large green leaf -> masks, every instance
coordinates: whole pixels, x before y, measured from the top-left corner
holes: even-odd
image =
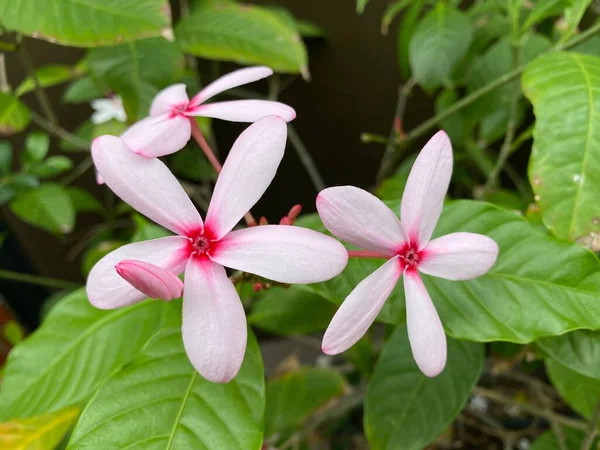
[[[568,368],[551,358],[546,360],[546,367],[548,375],[553,385],[569,406],[586,418],[591,418],[596,408],[600,401],[600,380],[584,376]]]
[[[133,121],[147,115],[151,101],[159,90],[177,81],[183,73],[184,61],[183,54],[177,45],[160,38],[152,38],[114,46],[93,49],[89,51],[88,60],[91,73],[95,78],[100,79],[111,89],[121,95],[129,120]]]
[[[0,135],[9,135],[24,130],[29,124],[31,119],[29,110],[17,97],[4,93],[0,91]]]
[[[277,14],[263,7],[245,4],[210,4],[194,10],[191,16],[181,22],[176,28],[176,37],[184,50],[204,58],[237,62],[243,64],[264,64],[280,72],[307,73],[307,53],[302,41],[294,25]]]
[[[600,77],[600,58],[594,56],[562,52],[541,57],[528,66],[522,77],[522,83],[525,94],[533,104],[536,117],[533,148],[529,168],[529,177],[546,226],[559,237],[573,240],[600,231],[600,137],[600,92],[597,88]]]
[[[343,395],[345,380],[340,374],[328,369],[306,367],[270,381],[267,385],[267,403],[265,421],[265,434],[267,439],[277,433],[280,439],[284,439],[300,426],[305,418],[334,398]]]
[[[264,293],[255,304],[248,319],[249,323],[256,327],[278,335],[305,334],[325,330],[336,310],[335,306],[331,303],[326,301],[320,296],[301,286],[292,286],[288,288],[273,287]]]
[[[600,263],[594,254],[578,245],[557,240],[516,214],[486,203],[473,201],[458,201],[447,204],[435,232],[435,236],[461,231],[474,232],[489,236],[499,244],[500,250],[496,264],[487,274],[474,280],[459,282],[424,276],[424,281],[440,315],[446,331],[453,337],[477,341],[502,340],[521,343],[530,342],[540,337],[558,335],[577,329],[600,329]],[[331,301],[339,305],[356,285],[382,263],[382,261],[352,258],[344,272],[333,280],[309,286]],[[379,315],[380,320],[391,323],[403,323],[405,319],[402,283],[399,283]]]
[[[55,411],[87,399],[110,374],[132,359],[142,347],[166,322],[175,323],[179,314],[179,305],[157,301],[145,301],[129,307],[107,311],[97,309],[89,303],[84,289],[80,289],[62,300],[51,310],[40,328],[27,339],[15,347],[9,355],[0,395],[0,420],[30,417]]]
[[[433,440],[445,429],[464,406],[483,369],[484,357],[484,345],[448,339],[448,361],[443,373],[434,378],[429,378],[422,374],[414,361],[410,348],[406,327],[399,326],[385,345],[372,377],[369,382],[365,402],[365,429],[371,450],[420,450]]]
[[[600,332],[596,332],[587,330],[578,330],[559,336],[542,338],[536,342],[542,349],[547,354],[561,364],[579,373],[588,377],[600,379]]]
[[[21,219],[33,225],[53,233],[68,233],[73,230],[75,223],[75,211],[70,197],[64,186],[57,184],[52,184],[48,183],[41,186],[40,188],[27,191],[21,194],[14,200],[10,203],[11,211]]]
[[[409,52],[410,64],[414,78],[421,85],[429,89],[437,88],[450,81],[451,76],[454,70],[465,55],[471,42],[472,34],[472,24],[466,15],[459,10],[440,2],[418,25],[410,42]]]
[[[68,446],[68,450],[97,448],[110,449],[139,448],[143,449],[259,450],[262,444],[265,397],[263,366],[259,348],[254,336],[250,333],[245,359],[240,371],[234,380],[226,384],[212,383],[202,378],[189,362],[182,343],[181,332],[179,328],[163,331],[148,343],[142,354],[129,365],[111,377],[95,395],[84,411],[74,431]]]
[[[172,35],[170,11],[168,0],[26,0],[0,0],[0,17],[4,26],[9,29],[34,37],[65,45],[88,47],[113,44],[153,36]]]
[[[550,430],[546,431],[536,438],[529,450],[565,450],[563,449],[575,450],[581,448],[585,438],[585,434],[581,431],[565,427],[561,430],[564,437],[564,444],[562,447],[558,441],[558,437],[554,431]],[[589,449],[594,449],[596,448],[593,444]],[[596,444],[600,443],[598,440]]]

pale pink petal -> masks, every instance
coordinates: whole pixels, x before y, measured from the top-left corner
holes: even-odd
[[[212,260],[224,266],[251,273],[282,283],[300,283],[304,284],[324,281],[332,278],[341,273],[347,263],[348,255],[343,245],[333,238],[309,229],[287,225],[264,225],[231,232],[221,240],[210,254]]]
[[[425,247],[432,234],[442,210],[444,198],[449,186],[452,170],[452,150],[450,141],[445,132],[440,131],[430,139],[418,156],[411,170],[402,198],[400,220],[410,240],[421,249]]]
[[[446,335],[434,305],[418,273],[413,270],[405,271],[404,281],[408,335],[410,344],[414,358],[420,370],[428,377],[435,377],[445,368],[447,353]]]
[[[187,238],[178,236],[171,236],[158,239],[134,243],[123,246],[105,256],[93,267],[88,276],[86,287],[89,300],[95,307],[103,309],[113,309],[132,304],[148,297],[132,286],[119,275],[115,269],[116,265],[125,260],[137,260],[155,265],[174,274],[182,273],[190,254],[188,247],[189,242]]]
[[[424,250],[418,269],[423,273],[451,280],[466,280],[478,277],[486,273],[495,263],[499,249],[495,241],[485,235],[465,232],[459,232],[446,235],[430,241]]]
[[[190,103],[194,105],[197,105],[220,93],[232,88],[247,84],[267,77],[273,74],[272,69],[262,66],[255,66],[234,71],[219,78],[205,87],[194,97]]]
[[[227,234],[254,205],[261,197],[273,179],[284,153],[287,133],[286,123],[281,118],[274,116],[268,116],[249,126],[239,137],[234,144],[227,158],[217,181],[206,217],[206,226],[217,240]]]
[[[334,355],[345,351],[357,342],[367,331],[376,318],[387,299],[393,290],[402,273],[398,255],[390,260],[358,284],[345,300],[334,316],[323,338],[322,349],[324,353]]]
[[[176,233],[185,235],[202,229],[202,220],[198,212],[177,180],[163,162],[156,158],[146,158],[138,155],[128,150],[121,138],[106,135],[98,138],[92,143],[92,154],[95,165],[105,182],[121,199],[152,220]]]
[[[102,177],[98,171],[96,170],[95,169],[95,173],[96,183],[99,185],[103,185],[104,183],[104,181]]]
[[[168,301],[181,297],[183,290],[183,282],[174,274],[158,266],[143,261],[135,260],[125,260],[118,263],[115,267],[118,274],[126,281],[148,297]]]
[[[364,190],[353,186],[339,186],[325,189],[318,194],[316,202],[318,212],[324,224],[330,232],[340,239],[365,249],[380,252],[390,256],[396,254],[398,250],[407,239],[399,220],[393,212],[378,198]]]
[[[287,122],[293,120],[296,116],[295,110],[289,106],[279,102],[260,100],[236,100],[230,101],[203,104],[187,112],[186,115],[208,117],[226,120],[236,122],[254,122],[266,116],[275,115],[280,117]]]
[[[186,84],[180,83],[165,88],[154,97],[150,110],[150,116],[156,116],[171,112],[173,108],[179,106],[186,107],[189,102],[189,99],[186,92]]]
[[[158,157],[174,153],[182,149],[190,139],[191,135],[191,125],[188,118],[182,115],[172,116],[166,114],[154,117],[150,116],[140,121],[133,125],[121,136],[129,150],[142,156],[150,158]]]
[[[185,286],[183,304],[183,342],[189,359],[201,375],[210,381],[224,383],[233,379],[239,370],[244,358],[247,338],[247,328],[244,310],[240,299],[233,284],[229,279],[223,267],[205,258],[191,257],[185,272]]]

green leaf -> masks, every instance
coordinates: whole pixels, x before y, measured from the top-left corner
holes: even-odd
[[[89,142],[91,148],[91,141],[93,140],[94,126],[89,120],[87,120],[79,125],[73,132],[73,134],[85,142]],[[66,152],[87,152],[90,150],[83,149],[77,146],[75,146],[69,142],[62,140],[61,141],[58,147],[62,150]]]
[[[533,105],[536,118],[533,136],[534,140],[529,169],[529,177],[546,226],[560,238],[573,240],[600,231],[600,203],[598,199],[600,192],[600,125],[598,113],[600,109],[600,94],[596,88],[596,81],[600,76],[600,58],[588,55],[560,52],[541,57],[529,65],[522,76],[523,90]]]
[[[500,250],[497,262],[488,273],[474,280],[459,282],[424,276],[424,282],[441,318],[447,333],[453,337],[483,342],[499,340],[521,343],[531,342],[543,336],[559,335],[577,329],[600,329],[600,262],[593,253],[579,245],[557,240],[516,214],[486,203],[471,201],[456,201],[446,205],[435,231],[435,236],[461,231],[479,233],[489,236],[498,243]],[[352,257],[343,274],[329,281],[308,286],[329,300],[339,305],[357,284],[383,263],[378,261]],[[402,282],[398,284],[379,315],[380,320],[390,323],[403,323],[405,318]]]
[[[595,378],[600,380],[600,366],[597,361],[600,361],[600,332],[595,332],[587,330],[579,330],[559,336],[543,338],[535,342],[543,351],[555,360],[564,366],[581,374],[591,378]]]
[[[134,214],[132,217],[134,221],[136,226],[136,230],[130,242],[136,242],[149,240],[156,239],[172,235],[172,233],[160,226],[156,225],[148,220],[144,217],[138,214]]]
[[[104,97],[105,93],[91,77],[85,77],[71,83],[63,95],[63,101],[66,103],[86,103],[98,98]]]
[[[564,10],[564,29],[561,29],[561,41],[565,41],[571,37],[577,30],[579,24],[587,8],[592,2],[592,0],[573,0],[570,6]]]
[[[41,228],[52,233],[59,233],[66,234],[73,230],[75,223],[75,211],[70,197],[65,188],[61,185],[48,183],[43,185],[38,189],[27,191],[19,195],[10,205],[12,212],[23,220],[33,225]]]
[[[103,241],[95,245],[90,247],[86,250],[84,254],[81,268],[83,275],[87,277],[87,276],[95,264],[101,259],[109,253],[126,244],[128,242],[118,241]]]
[[[105,208],[92,194],[83,189],[76,187],[70,186],[66,188],[71,200],[74,207],[77,212],[103,212]]]
[[[216,179],[216,173],[206,158],[199,153],[197,147],[187,146],[183,149],[175,153],[172,158],[170,167],[175,174],[187,179],[195,181],[208,181]]]
[[[122,97],[129,121],[133,121],[147,115],[152,100],[159,90],[178,81],[183,72],[184,62],[183,54],[177,45],[160,38],[152,38],[114,46],[91,49],[88,54],[88,62],[91,74],[94,78],[102,80],[108,87]]]
[[[370,0],[356,0],[356,11],[358,14],[362,14]]]
[[[389,3],[384,12],[382,19],[381,30],[382,34],[387,34],[389,30],[389,26],[393,21],[396,17],[400,13],[411,5],[412,0],[396,0],[396,1]]]
[[[265,64],[279,72],[307,73],[307,54],[303,43],[294,25],[266,8],[254,5],[228,4],[220,5],[207,5],[193,11],[191,16],[181,21],[176,28],[176,36],[184,51],[204,58],[236,62],[242,64]]]
[[[61,84],[71,79],[75,74],[75,73],[70,66],[62,65],[48,65],[36,69],[35,74],[41,87],[45,88]],[[19,85],[15,91],[15,95],[20,96],[26,93],[34,91],[36,87],[33,78],[28,77]]]
[[[83,47],[90,47],[114,44],[159,35],[172,35],[171,26],[170,8],[167,0],[64,0],[57,1],[17,0],[0,0],[0,15],[3,25],[10,30],[59,44]]]
[[[277,433],[280,440],[286,438],[301,426],[304,419],[334,398],[343,395],[345,380],[340,374],[331,370],[307,367],[284,375],[271,381],[267,385],[267,403],[265,419],[265,436],[269,438]]]
[[[466,122],[460,112],[453,114],[440,123],[440,127],[448,134],[453,144],[459,146],[463,143],[468,132]],[[435,113],[439,114],[454,104],[460,99],[456,91],[452,89],[445,89],[436,96],[434,104],[435,108]]]
[[[29,109],[16,97],[12,95],[4,93],[0,91],[0,135],[10,135],[21,131],[29,125],[31,119]]]
[[[384,180],[377,188],[376,192],[377,196],[383,200],[399,201],[402,197],[409,173],[416,159],[416,155],[412,155],[405,159],[392,176]]]
[[[292,286],[288,288],[272,287],[266,291],[255,304],[251,314],[248,318],[248,322],[254,326],[274,334],[283,335],[305,334],[325,330],[336,310],[335,306],[318,295],[301,286]]]
[[[587,419],[591,418],[600,400],[600,380],[584,376],[564,366],[552,358],[546,359],[546,369],[549,377],[553,385],[567,404],[577,412]]]
[[[451,422],[464,406],[483,369],[484,359],[484,345],[448,339],[448,361],[443,372],[435,378],[429,378],[422,374],[413,359],[405,327],[398,327],[384,347],[372,377],[369,381],[365,402],[364,426],[371,450],[420,450],[435,439]]]
[[[52,156],[48,158],[36,166],[31,169],[31,173],[41,178],[46,178],[53,177],[71,169],[73,166],[73,162],[69,158],[65,156],[60,155],[58,156]]]
[[[264,405],[265,399],[263,367],[259,348],[254,336],[250,333],[245,359],[240,371],[234,380],[226,384],[212,383],[202,378],[190,363],[182,345],[180,328],[164,331],[151,340],[137,359],[131,364],[115,374],[102,386],[85,409],[74,431],[68,446],[69,450],[95,448],[100,442],[103,448],[144,448],[230,450],[259,450],[262,446]]]
[[[323,38],[327,36],[327,33],[324,28],[312,22],[306,20],[302,20],[296,19],[296,28],[298,32],[302,37],[309,38]]]
[[[535,25],[540,23],[547,18],[560,15],[566,7],[570,6],[572,0],[535,0],[532,5],[531,10],[524,22],[521,28],[522,31],[526,31]]]
[[[438,2],[436,7],[426,15],[418,25],[410,42],[410,66],[415,80],[422,86],[428,89],[433,89],[441,86],[449,82],[453,72],[468,50],[472,36],[472,25],[467,16],[459,10]]]
[[[6,176],[11,172],[12,168],[12,146],[10,142],[6,140],[0,140],[0,178]]]
[[[43,132],[38,132],[36,131],[31,133],[26,137],[25,144],[25,150],[22,156],[23,164],[34,164],[43,160],[46,156],[49,149],[50,141],[49,135]]]
[[[404,78],[408,78],[411,74],[409,57],[410,55],[410,45],[419,21],[420,13],[427,4],[427,0],[415,0],[403,16],[398,28],[397,41],[397,58],[401,74]],[[385,27],[382,31],[386,31]]]
[[[565,427],[561,429],[561,431],[564,437],[564,444],[562,447],[559,442],[558,437],[554,431],[548,430],[538,436],[531,446],[529,450],[546,450],[581,449],[585,438],[585,434],[582,431]],[[591,448],[590,449],[596,448],[593,441]],[[600,443],[600,441],[595,440],[596,444]]]
[[[110,374],[131,360],[148,340],[167,322],[174,324],[180,312],[177,304],[150,300],[127,307],[113,310],[100,310],[90,305],[83,287],[62,300],[52,309],[39,329],[12,350],[7,361],[6,370],[0,392],[0,420],[30,417],[55,411],[86,400]]]

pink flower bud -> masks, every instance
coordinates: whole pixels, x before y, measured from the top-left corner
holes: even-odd
[[[175,275],[155,265],[141,261],[133,260],[126,260],[117,264],[115,268],[118,274],[135,288],[149,297],[169,301],[181,297],[183,289],[183,282]]]

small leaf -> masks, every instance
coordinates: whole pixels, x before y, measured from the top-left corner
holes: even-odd
[[[75,223],[75,211],[69,195],[63,186],[56,184],[44,184],[40,188],[22,193],[15,200],[11,202],[10,206],[13,213],[26,222],[50,232],[66,234],[73,230]]]
[[[64,83],[72,78],[75,74],[75,73],[70,66],[62,65],[48,65],[36,69],[35,72],[36,77],[41,87],[45,88]],[[34,91],[36,87],[33,78],[28,77],[19,85],[15,91],[15,95],[20,96],[24,95],[26,93]]]
[[[358,14],[362,14],[370,0],[356,0],[356,11]]]
[[[50,137],[45,133],[36,131],[29,134],[25,141],[25,150],[23,154],[23,164],[34,164],[40,162],[46,157],[50,143]]]
[[[98,98],[105,97],[105,93],[91,77],[85,77],[71,83],[63,95],[63,101],[66,103],[87,103]]]
[[[559,16],[565,8],[571,5],[572,0],[538,0],[531,3],[532,4],[531,10],[521,28],[522,31],[526,31],[535,25],[539,24],[548,17]]]
[[[531,445],[530,450],[552,450],[575,449],[581,449],[585,438],[585,433],[579,430],[578,430],[565,427],[561,429],[564,439],[564,444],[561,446],[559,442],[559,438],[553,430],[548,430],[539,435]],[[600,441],[595,440],[589,448],[592,449],[596,448],[593,444],[600,444]]]
[[[535,343],[547,354],[562,365],[570,369],[588,377],[600,380],[600,366],[597,361],[600,361],[600,332],[596,332],[585,330],[579,330],[559,336],[542,338]]]
[[[452,421],[464,406],[483,369],[484,359],[484,345],[463,341],[448,339],[448,362],[443,372],[435,378],[427,378],[417,367],[410,349],[406,327],[400,326],[395,331],[384,347],[372,377],[369,381],[365,402],[364,426],[371,450],[420,450],[435,439]]]
[[[31,119],[29,110],[17,97],[4,93],[0,91],[0,135],[10,135],[21,131],[29,125]]]
[[[234,380],[226,384],[212,383],[202,378],[190,363],[182,345],[181,330],[177,328],[162,331],[148,343],[141,354],[129,365],[113,375],[99,390],[83,412],[69,443],[68,450],[96,448],[99,442],[103,448],[148,448],[151,442],[153,448],[176,449],[233,450],[260,450],[263,439],[263,422],[265,395],[263,366],[256,338],[250,333],[245,358],[240,371]]]
[[[561,29],[561,41],[564,41],[571,37],[577,30],[579,24],[584,15],[587,8],[592,2],[592,0],[573,0],[570,6],[564,10],[564,17],[565,25],[564,29]]]
[[[50,178],[65,172],[69,170],[73,167],[73,162],[68,157],[61,155],[57,156],[52,156],[48,158],[36,166],[31,169],[31,173],[41,178]]]
[[[12,146],[10,142],[6,140],[0,140],[0,178],[6,176],[11,172],[12,166]]]
[[[197,148],[193,148],[190,146],[186,146],[185,148],[173,155],[170,166],[175,174],[187,179],[194,181],[210,181],[216,179],[216,173],[206,158],[200,154]]]
[[[248,322],[256,327],[274,334],[283,335],[305,334],[325,330],[336,310],[335,306],[320,296],[300,286],[292,286],[288,288],[274,287],[269,289],[261,296],[255,304],[251,314],[248,318]]]
[[[70,186],[66,188],[71,200],[74,207],[77,212],[104,212],[104,206],[90,193],[80,188]]]

